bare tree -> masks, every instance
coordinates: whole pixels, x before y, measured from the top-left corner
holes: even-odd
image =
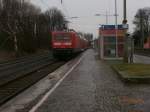
[[[38,8],[26,1],[22,0],[0,0],[0,32],[6,34],[5,39],[13,43],[13,47],[16,54],[18,54],[18,52],[33,52],[37,50],[39,46],[43,46],[47,45],[47,47],[50,46],[50,42],[48,42],[48,37],[50,37],[50,32],[54,30],[61,30],[64,28],[64,24],[67,24],[64,18],[64,15],[58,9],[54,8],[48,10],[44,13],[41,12],[40,8]]]
[[[144,47],[143,46],[143,45],[145,41],[150,34],[150,8],[142,8],[144,9],[139,9],[136,14],[135,17],[134,21],[132,22],[134,23],[136,27],[134,32],[135,42],[139,44],[138,46]],[[138,37],[139,36],[141,37]],[[138,40],[139,39],[141,40]]]

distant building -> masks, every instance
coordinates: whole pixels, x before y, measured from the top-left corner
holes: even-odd
[[[100,49],[99,47],[100,51],[99,52],[101,60],[102,59],[106,59],[111,58],[109,59],[116,58],[121,58],[123,57],[124,49],[124,38],[126,30],[123,27],[123,25],[117,25],[117,29],[115,25],[102,25],[99,29],[99,39]]]

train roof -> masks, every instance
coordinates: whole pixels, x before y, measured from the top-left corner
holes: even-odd
[[[72,30],[69,30],[65,31],[54,31],[51,33],[78,33],[76,31]]]

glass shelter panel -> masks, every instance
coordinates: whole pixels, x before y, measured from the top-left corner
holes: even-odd
[[[104,37],[104,57],[115,57],[116,55],[116,37],[112,36],[110,37]]]

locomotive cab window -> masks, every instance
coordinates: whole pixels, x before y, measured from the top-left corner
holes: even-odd
[[[54,40],[59,41],[70,41],[71,40],[71,36],[68,34],[56,34]]]

